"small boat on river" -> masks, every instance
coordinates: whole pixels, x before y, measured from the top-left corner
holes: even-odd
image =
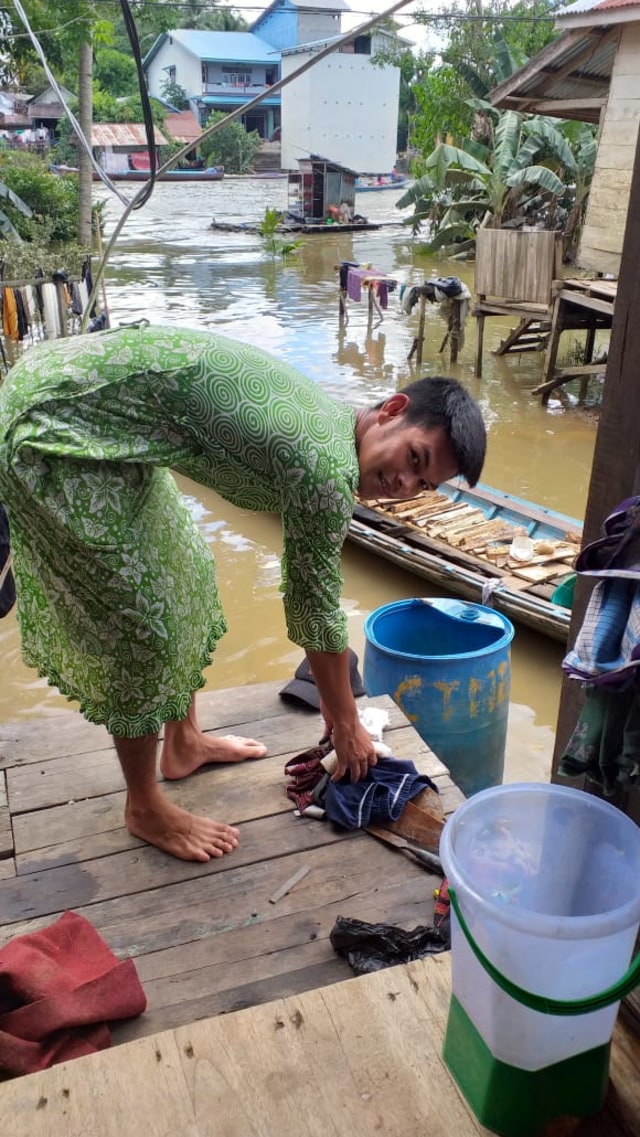
[[[380,500],[356,503],[349,532],[350,541],[463,598],[494,607],[516,623],[520,623],[561,642],[566,642],[571,614],[571,587],[574,560],[581,547],[582,527],[580,521],[479,483],[474,490],[451,481],[408,502]]]
[[[389,175],[378,178],[367,178],[357,177],[355,183],[355,189],[357,193],[370,192],[377,192],[401,188],[405,185],[407,180],[404,176],[400,175],[394,176]]]

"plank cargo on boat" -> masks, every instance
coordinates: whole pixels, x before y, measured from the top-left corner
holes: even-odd
[[[357,502],[348,535],[354,543],[465,599],[490,605],[515,621],[562,642],[566,642],[571,615],[570,598],[573,565],[581,544],[582,528],[580,521],[479,483],[474,490],[451,481],[410,501]],[[564,596],[557,596],[562,584]]]

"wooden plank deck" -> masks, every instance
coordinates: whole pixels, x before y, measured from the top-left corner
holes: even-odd
[[[0,727],[0,832],[0,942],[51,923],[65,908],[84,914],[119,957],[133,956],[149,1002],[146,1015],[113,1030],[117,1042],[327,984],[352,974],[347,964],[333,953],[328,937],[337,915],[412,925],[431,922],[436,877],[365,833],[346,833],[323,821],[295,818],[285,791],[284,765],[288,758],[318,743],[321,719],[317,713],[292,709],[278,698],[279,684],[266,684],[198,695],[198,712],[203,729],[257,736],[269,746],[269,757],[260,761],[204,770],[167,789],[178,804],[241,826],[240,845],[233,855],[202,865],[177,861],[131,837],[122,824],[125,788],[108,735],[73,712],[49,719]],[[391,722],[385,736],[397,757],[410,757],[439,784],[447,813],[463,799],[445,769],[387,696],[366,701],[389,710]],[[273,905],[268,899],[303,865],[311,871],[289,894]]]
[[[469,1112],[440,1057],[450,991],[449,954],[355,979],[327,940],[337,915],[415,926],[432,920],[433,890],[440,879],[364,833],[343,833],[325,822],[295,818],[284,788],[286,759],[318,742],[319,715],[286,707],[277,696],[278,684],[261,685],[199,695],[199,716],[205,730],[242,731],[265,740],[271,756],[258,762],[206,770],[167,788],[176,801],[240,824],[242,843],[233,855],[202,866],[176,861],[132,838],[122,826],[123,786],[109,737],[74,714],[0,727],[0,942],[51,923],[66,907],[85,915],[119,957],[133,957],[149,1003],[145,1015],[114,1028],[112,1049],[0,1084],[0,1116],[9,1119],[12,1137],[44,1137],[59,1130],[69,1137],[178,1137],[292,1137],[303,1131],[311,1137],[375,1137],[381,1131],[391,1137],[475,1137],[486,1132]],[[640,1130],[640,1046],[623,1012],[614,1035],[610,1090],[604,1111],[596,1118],[575,1124],[565,1120],[549,1128],[544,1137],[634,1137]],[[440,785],[446,814],[463,799],[444,768],[388,697],[360,701],[388,709],[391,723],[384,737],[398,757],[410,757]],[[275,905],[268,899],[303,866],[310,872]]]

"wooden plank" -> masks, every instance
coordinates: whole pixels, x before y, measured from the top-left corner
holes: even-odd
[[[613,315],[613,301],[584,294],[578,294],[574,291],[566,289],[562,289],[559,294],[561,300],[611,316]]]
[[[88,798],[73,803],[34,810],[16,817],[14,823],[18,870],[22,874],[39,871],[53,864],[77,863],[129,849],[141,848],[143,844],[123,827],[124,792]],[[189,810],[224,819],[233,824],[242,824],[259,817],[291,812],[294,806],[285,793],[287,779],[284,774],[284,762],[295,754],[295,750],[285,756],[211,770],[204,770],[183,781],[173,783],[168,787],[171,800]],[[446,768],[409,725],[384,734],[396,757],[411,759],[419,772],[452,785]]]
[[[309,1137],[349,1134],[365,1137],[383,1133],[388,1137],[480,1137],[486,1133],[472,1114],[444,1066],[441,1051],[451,992],[449,953],[353,979],[158,1034],[0,1085],[2,1115],[11,1118],[12,1137],[47,1137],[58,1130],[71,1137],[138,1137],[141,1126],[150,1137],[273,1137],[275,1133],[290,1137],[303,1131]],[[611,1067],[611,1083],[605,1107],[598,1117],[573,1124],[567,1118],[546,1130],[546,1136],[581,1132],[582,1137],[629,1137],[636,1132],[640,1105],[637,1044],[621,1020],[615,1028]]]
[[[6,775],[0,770],[0,859],[9,857],[14,852],[14,841],[10,811],[9,811],[6,781]]]
[[[227,800],[230,808],[241,819],[249,808],[241,802],[243,778],[249,787],[260,786],[260,793],[267,782],[277,785],[285,785],[284,762],[290,757],[317,745],[320,735],[318,714],[293,711],[271,721],[271,732],[267,737],[271,756],[254,762],[209,767],[182,781],[171,783],[170,794],[179,803],[190,809],[203,809],[203,801],[214,802],[215,787],[219,785],[219,792],[231,795]],[[69,804],[74,806],[88,798],[100,798],[123,790],[123,782],[117,760],[108,752],[100,756],[88,756],[86,769],[83,756],[55,758],[39,766],[31,765],[8,771],[10,802],[18,832],[24,832],[18,815],[40,809]],[[373,701],[385,709],[389,703],[390,725],[385,732],[385,738],[393,748],[408,747],[417,759],[424,757],[430,774],[446,772],[446,769],[424,742],[417,741],[402,712],[390,699],[381,704],[379,698]]]
[[[56,1068],[1,1088],[3,1109],[13,1120],[13,1137],[44,1137],[59,1127],[67,1137],[131,1137],[139,1132],[141,1117],[148,1137],[214,1137],[271,1137],[275,1132],[287,1137],[303,1129],[308,1137],[347,1133],[360,1137],[382,1130],[390,1137],[415,1137],[417,1124],[432,1137],[444,1137],[453,1132],[462,1137],[483,1133],[443,1069],[440,1050],[448,1003],[449,971],[435,966],[426,979],[421,967],[347,980],[335,986],[188,1026]]]
[[[110,737],[104,729],[88,722],[78,712],[64,712],[58,715],[16,723],[0,724],[0,768],[42,761],[52,756],[112,749]],[[280,683],[273,682],[198,692],[197,707],[200,724],[204,730],[223,729],[227,732],[249,722],[265,721],[282,714],[284,705],[278,697],[278,692],[287,680]]]
[[[11,856],[0,860],[0,880],[16,876],[15,861]]]
[[[328,935],[337,914],[355,910],[362,896],[376,896],[378,889],[396,889],[411,881],[414,888],[404,895],[412,898],[417,924],[432,912],[431,874],[362,832],[351,834],[347,842],[329,842],[297,852],[278,851],[271,859],[242,866],[235,857],[225,858],[222,872],[161,887],[150,887],[129,895],[117,895],[107,900],[77,904],[75,910],[86,917],[120,957],[152,957],[155,962],[150,973],[144,966],[141,975],[158,974],[160,953],[170,951],[177,968],[167,965],[166,975],[179,968],[179,959],[187,971],[215,958],[228,962],[275,951],[281,946],[315,939],[322,926]],[[308,888],[295,890],[275,907],[267,902],[284,877],[303,863],[311,866]],[[41,916],[28,916],[1,927],[0,938],[2,942],[49,925],[55,913]],[[324,831],[330,828],[325,821],[299,821],[300,826],[314,826]],[[291,917],[293,929],[281,934],[285,917]]]
[[[26,917],[44,915],[119,896],[126,892],[139,892],[226,871],[228,864],[226,857],[214,858],[206,864],[182,861],[168,856],[147,844],[138,848],[77,864],[72,862],[0,882],[0,910],[6,924]],[[234,866],[253,864],[261,861],[265,848],[277,848],[279,857],[348,838],[342,831],[333,831],[331,826],[303,820],[295,825],[289,813],[249,822],[242,826],[240,844],[233,854]]]

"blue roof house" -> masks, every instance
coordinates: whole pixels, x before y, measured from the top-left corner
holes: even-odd
[[[298,78],[293,74],[312,57],[340,38],[342,13],[351,11],[346,0],[273,0],[247,32],[179,30],[162,33],[143,60],[150,95],[161,98],[167,79],[183,87],[202,125],[212,111],[232,111],[264,92],[261,102],[238,118],[247,130],[256,130],[262,139],[271,140],[277,127],[281,132],[281,167],[296,170],[299,161],[315,154],[361,173],[388,172],[395,164],[400,69],[390,64],[371,64],[378,47],[398,38],[381,27],[354,38]],[[282,76],[290,81],[281,91],[271,95],[269,90]]]
[[[168,80],[179,85],[185,90],[191,106],[203,125],[212,111],[232,111],[266,90],[278,80],[280,71],[280,52],[253,32],[174,30],[159,36],[143,60],[150,95],[162,99],[164,83]],[[267,93],[260,103],[239,120],[248,131],[256,130],[262,139],[269,139],[280,124],[280,94],[271,96]]]

